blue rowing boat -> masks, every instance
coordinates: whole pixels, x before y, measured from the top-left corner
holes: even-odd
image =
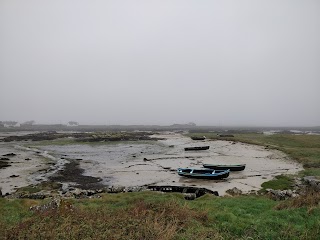
[[[220,170],[202,169],[198,169],[182,168],[178,168],[177,173],[181,176],[192,178],[209,179],[214,179],[212,180],[226,178],[229,176],[230,171],[229,169],[225,170]]]

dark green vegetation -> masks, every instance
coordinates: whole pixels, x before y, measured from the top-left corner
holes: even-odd
[[[320,207],[313,206],[319,202],[319,195],[317,203],[303,202],[298,207],[292,208],[293,204],[281,205],[277,202],[264,197],[251,196],[229,197],[215,197],[206,195],[193,201],[185,201],[181,194],[160,194],[152,192],[107,194],[98,199],[74,200],[63,200],[58,209],[41,212],[31,212],[28,207],[47,201],[23,200],[14,200],[0,199],[0,209],[1,213],[0,224],[0,238],[5,239],[145,239],[249,239],[313,239],[320,234]]]
[[[275,179],[267,182],[265,182],[261,185],[263,189],[269,189],[280,190],[291,189],[294,182],[293,178],[291,176],[279,175],[280,176],[276,176]]]
[[[47,141],[58,140],[64,142],[101,142],[124,141],[132,141],[151,140],[155,140],[149,136],[153,133],[149,132],[95,132],[85,133],[79,132],[75,133],[69,132],[60,133],[53,131],[49,132],[45,132],[29,134],[18,136],[9,136],[0,140],[5,142],[20,141]]]

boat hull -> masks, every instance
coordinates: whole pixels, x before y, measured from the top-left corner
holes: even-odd
[[[203,164],[203,167],[206,168],[216,170],[225,170],[229,169],[231,171],[242,171],[244,170],[246,166],[245,164],[235,165],[223,165],[207,164]]]
[[[216,180],[226,178],[229,176],[230,171],[228,170],[217,170],[199,169],[190,169],[186,168],[186,169],[179,168],[177,171],[180,176],[191,178],[206,179]]]
[[[207,150],[211,147],[209,146],[204,146],[202,147],[188,147],[183,149],[186,151],[194,151],[203,150]]]
[[[205,137],[191,137],[192,140],[205,140],[207,138]]]

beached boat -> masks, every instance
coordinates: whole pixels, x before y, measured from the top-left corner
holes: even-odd
[[[189,151],[200,150],[207,150],[211,147],[209,146],[203,146],[201,147],[188,147],[184,148],[185,151]]]
[[[214,179],[219,179],[226,178],[229,176],[230,170],[218,170],[202,169],[198,169],[182,168],[178,168],[177,173],[181,176],[192,178],[211,179],[216,180]]]
[[[207,138],[205,136],[199,137],[194,137],[196,136],[190,138],[193,140],[204,140]]]
[[[224,170],[229,169],[231,171],[241,171],[245,169],[246,165],[246,164],[230,165],[225,165],[209,164],[203,164],[203,167],[206,168],[217,170]]]

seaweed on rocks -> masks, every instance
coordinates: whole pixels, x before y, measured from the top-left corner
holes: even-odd
[[[85,176],[83,175],[84,169],[80,168],[79,163],[78,161],[70,159],[67,160],[70,162],[65,164],[64,169],[60,170],[54,175],[48,178],[52,181],[57,182],[72,182],[76,183],[78,188],[85,189],[100,189],[104,187],[104,185],[100,183],[102,179],[90,176]]]

